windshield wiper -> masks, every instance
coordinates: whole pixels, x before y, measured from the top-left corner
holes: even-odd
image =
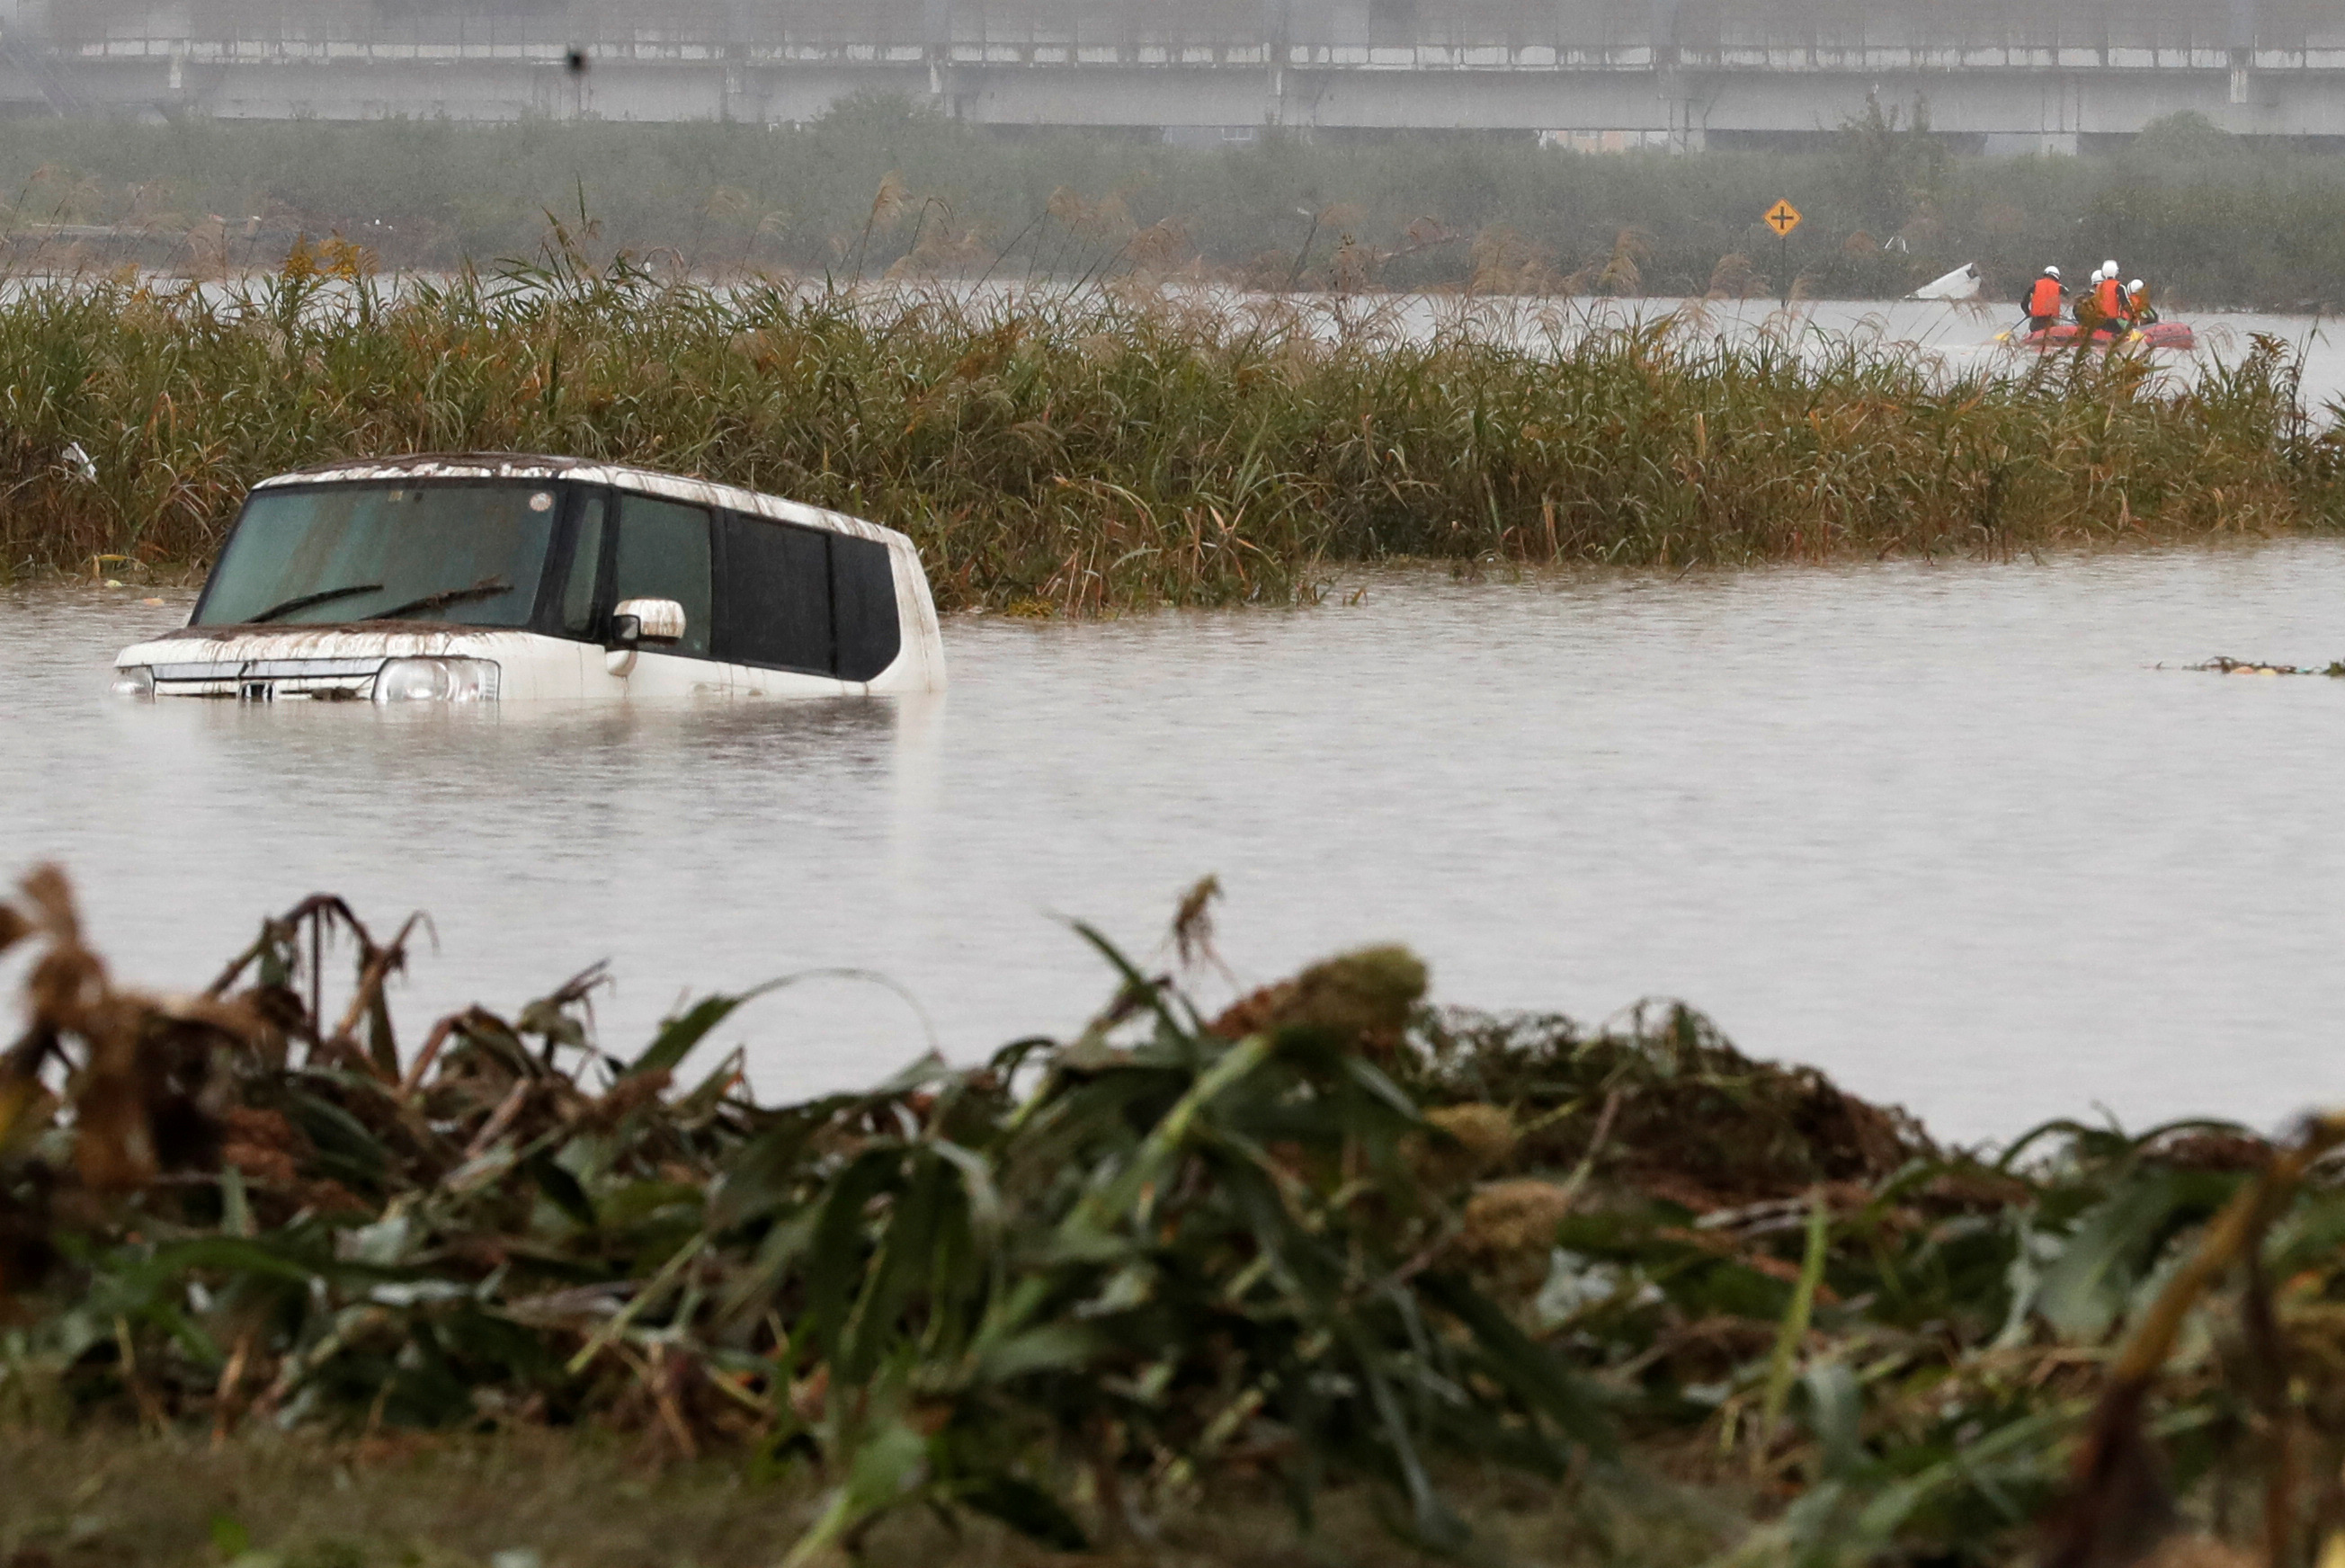
[[[289,599],[247,619],[246,624],[262,623],[299,610],[342,598],[381,590],[384,585],[378,583],[342,586],[313,592]]]
[[[362,618],[368,621],[397,619],[414,612],[437,609],[474,599],[487,598],[512,592],[512,584],[502,577],[482,578],[468,588],[444,590],[420,597],[383,612]]]

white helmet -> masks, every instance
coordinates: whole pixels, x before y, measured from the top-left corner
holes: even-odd
[[[2137,278],[2130,281],[2127,286],[2128,293],[2138,294],[2144,290],[2145,287],[2144,279]]]
[[[2118,265],[2113,258],[2105,261],[2103,265],[2103,274],[2106,278],[2114,278],[2118,275]]]
[[[2091,273],[2089,280],[2092,284],[2097,285],[2107,275],[2103,268],[2096,268]]]
[[[2043,269],[2045,275],[2056,280],[2061,278],[2060,269],[2055,265],[2049,265]]]

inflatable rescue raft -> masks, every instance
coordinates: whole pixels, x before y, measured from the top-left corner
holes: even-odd
[[[2156,349],[2195,349],[2195,332],[2188,324],[2160,322],[2118,333],[2094,332],[2089,346],[2105,349],[2125,346]],[[2060,322],[2045,330],[2023,334],[2008,330],[1998,335],[1996,341],[2017,342],[2045,349],[2075,346],[2085,335],[2083,328],[2073,322]]]

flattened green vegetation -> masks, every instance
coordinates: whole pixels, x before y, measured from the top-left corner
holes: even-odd
[[[1400,1563],[1424,1553],[1575,1563],[1989,1564],[2128,1563],[2162,1535],[2280,1543],[2297,1563],[2345,1527],[2330,1484],[2345,1460],[2345,1189],[2333,1161],[2345,1118],[2315,1120],[2279,1147],[2221,1123],[2122,1133],[2054,1122],[1995,1157],[1940,1148],[1909,1118],[1848,1095],[1814,1072],[1751,1061],[1683,1007],[1644,1007],[1607,1028],[1427,1008],[1422,965],[1389,946],[1325,961],[1205,1018],[1183,989],[1101,946],[1114,996],[1071,1040],[1024,1039],[969,1068],[925,1060],[869,1091],[764,1107],[716,1050],[749,995],[706,999],[638,1050],[607,1052],[585,1028],[593,973],[507,1017],[469,1008],[401,1047],[381,991],[406,956],[323,898],[277,919],[202,995],[160,999],[118,986],[84,940],[63,875],[42,870],[0,914],[0,944],[30,948],[27,1027],[0,1061],[0,1551],[20,1568],[86,1562],[492,1563],[909,1562]],[[1204,961],[1202,886],[1174,934],[1183,962]],[[310,965],[340,949],[355,978],[330,985]]]
[[[0,1563],[26,1568],[773,1568],[824,1507],[818,1476],[755,1480],[734,1454],[685,1462],[626,1434],[524,1430],[482,1437],[399,1432],[370,1439],[244,1433],[216,1448],[202,1432],[150,1436],[116,1428],[73,1437],[0,1428],[0,1462],[9,1478],[8,1507],[0,1512]],[[1149,1533],[1067,1553],[980,1516],[946,1522],[919,1509],[890,1516],[861,1544],[868,1562],[950,1568],[1078,1568],[1090,1563],[1171,1568],[1421,1568],[1434,1558],[1396,1538],[1379,1518],[1376,1494],[1353,1486],[1324,1498],[1313,1537],[1303,1537],[1275,1482],[1257,1478],[1218,1482],[1209,1495],[1172,1499],[1145,1521]],[[1617,1483],[1552,1488],[1457,1472],[1445,1477],[1487,1547],[1552,1568],[1615,1563],[1670,1568],[1700,1561],[1727,1539],[1728,1511],[1715,1505],[1615,1495]]]

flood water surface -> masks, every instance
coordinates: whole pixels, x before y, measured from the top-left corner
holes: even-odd
[[[54,857],[76,872],[99,942],[130,979],[199,986],[269,912],[317,889],[342,892],[380,926],[422,908],[436,932],[396,999],[411,1037],[432,1010],[474,999],[512,1007],[607,956],[620,983],[599,1005],[604,1042],[631,1052],[680,995],[807,970],[872,970],[894,983],[819,973],[737,1015],[718,1038],[745,1041],[769,1096],[868,1082],[937,1041],[965,1059],[1023,1033],[1071,1031],[1111,989],[1106,971],[1062,921],[1083,916],[1152,961],[1178,894],[1208,871],[1223,882],[1220,948],[1247,983],[1345,946],[1399,938],[1431,960],[1439,1000],[1601,1014],[1649,994],[1692,999],[1753,1053],[1816,1063],[1863,1093],[1903,1101],[1950,1137],[2000,1137],[2049,1115],[2222,1113],[2266,1123],[2345,1092],[2332,1020],[2345,1011],[2345,845],[2328,789],[2345,768],[2345,683],[2157,671],[2218,652],[2318,663],[2345,653],[2345,546],[2308,541],[2249,550],[2008,565],[1769,571],[1711,578],[1457,583],[1436,578],[1373,579],[1362,602],[1072,625],[966,619],[947,625],[952,690],[931,701],[449,711],[109,700],[103,690],[113,649],[185,616],[118,592],[0,593],[0,765],[9,868]]]

